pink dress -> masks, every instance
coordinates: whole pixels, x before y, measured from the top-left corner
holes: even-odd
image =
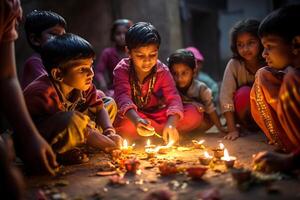
[[[177,129],[181,132],[188,132],[198,127],[203,119],[203,113],[198,112],[197,108],[193,105],[189,104],[183,106],[181,99],[176,89],[174,81],[167,67],[158,60],[155,73],[156,79],[153,89],[150,95],[149,100],[146,105],[141,108],[138,107],[134,99],[132,92],[132,86],[130,83],[130,58],[125,58],[118,64],[114,71],[114,80],[115,100],[117,103],[119,111],[117,119],[114,125],[119,133],[124,136],[128,136],[135,139],[138,136],[134,124],[126,118],[125,114],[129,109],[133,109],[138,113],[140,117],[148,119],[157,132],[161,133],[169,116],[177,114],[181,118],[177,125]],[[141,85],[141,96],[146,97],[151,79],[149,76]]]

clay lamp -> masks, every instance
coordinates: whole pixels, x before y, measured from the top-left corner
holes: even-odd
[[[175,163],[171,162],[164,162],[160,164],[159,167],[160,173],[162,176],[166,176],[173,175],[177,173],[178,173],[178,169]]]
[[[146,150],[145,148],[146,155],[147,153],[147,158],[154,158],[155,157],[157,153],[156,149],[151,148],[147,148]]]
[[[199,140],[201,141],[193,140],[192,141],[192,142],[194,146],[195,149],[205,149],[205,146],[202,144],[206,141],[204,140]]]
[[[228,151],[225,147],[224,151],[224,155],[225,156],[221,157],[222,162],[223,161],[227,168],[232,168],[234,165],[236,158],[237,157],[231,156],[230,157]]]
[[[124,161],[125,168],[127,171],[127,172],[135,174],[139,168],[140,164],[139,160],[135,159],[137,158],[131,158],[133,159],[128,159]]]
[[[146,145],[145,144],[145,149],[154,149],[156,146],[152,144],[151,143],[150,139],[148,139]]]
[[[168,153],[170,148],[174,143],[174,141],[170,141],[166,146],[159,146],[155,148],[158,153],[161,154],[167,154]]]
[[[122,153],[127,154],[133,153],[132,152],[133,148],[135,145],[136,144],[132,144],[130,147],[128,144],[127,140],[125,140],[127,139],[123,140],[123,144],[121,148]]]
[[[188,176],[195,180],[197,180],[201,179],[203,175],[204,175],[208,168],[207,167],[199,166],[192,166],[194,167],[190,167],[186,169]]]
[[[242,184],[250,180],[252,176],[251,175],[251,171],[243,168],[239,168],[241,169],[231,169],[230,171],[233,178],[237,183],[238,184]]]
[[[199,158],[200,163],[203,165],[209,165],[211,162],[213,158],[211,155],[209,155],[207,151],[205,151],[203,156]]]
[[[214,157],[218,159],[219,159],[224,156],[224,144],[223,143],[219,143],[219,146],[217,148],[213,149],[212,149],[214,153]]]

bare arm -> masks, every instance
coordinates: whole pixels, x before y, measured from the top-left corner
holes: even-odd
[[[47,171],[52,174],[54,174],[53,168],[57,166],[57,164],[55,160],[55,156],[51,148],[48,144],[39,134],[36,128],[33,123],[26,107],[24,99],[17,77],[16,73],[16,69],[14,47],[14,41],[8,42],[0,43],[0,93],[4,96],[1,100],[1,109],[3,110],[6,117],[13,128],[17,139],[17,143],[20,147],[24,156],[23,161],[33,169]]]

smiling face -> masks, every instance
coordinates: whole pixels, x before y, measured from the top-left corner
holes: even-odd
[[[93,62],[93,58],[87,58],[89,59],[85,59],[75,60],[70,62],[63,66],[63,70],[62,81],[59,83],[72,89],[77,89],[83,91],[87,90],[91,86],[94,74],[92,66]]]
[[[284,40],[280,37],[275,35],[266,35],[268,36],[263,36],[261,40],[264,47],[263,56],[266,60],[268,66],[278,69],[282,69],[290,65],[291,64],[294,57],[292,53],[292,45],[289,44]]]
[[[189,87],[193,79],[194,71],[190,67],[183,63],[176,63],[175,65],[174,63],[171,69],[171,72],[173,76],[176,83],[176,86],[181,89],[183,89]]]
[[[242,33],[238,35],[236,43],[238,54],[246,60],[244,61],[252,61],[256,59],[259,53],[259,48],[260,42],[258,38],[249,33]]]
[[[158,46],[155,44],[150,44],[143,46],[139,47],[129,50],[129,56],[131,59],[133,63],[134,68],[139,78],[142,77],[144,77],[148,75],[156,64],[157,63],[158,55]]]

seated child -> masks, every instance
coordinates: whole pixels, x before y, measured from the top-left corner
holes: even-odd
[[[54,37],[47,42],[41,49],[41,56],[44,65],[49,75],[46,74],[39,77],[25,88],[24,94],[29,111],[39,131],[50,144],[56,153],[59,161],[67,163],[78,163],[86,161],[86,156],[75,147],[82,144],[86,144],[103,150],[118,147],[121,142],[121,137],[117,135],[112,125],[107,112],[103,107],[103,102],[97,94],[97,91],[92,81],[94,75],[92,66],[95,53],[91,45],[86,40],[76,35],[68,34]]]
[[[125,35],[127,31],[132,24],[131,20],[125,19],[117,19],[113,24],[112,28],[111,29],[110,37],[111,41],[115,43],[114,47],[105,48],[101,54],[101,55],[98,62],[95,67],[95,78],[96,86],[97,86],[109,96],[113,96],[113,71],[116,66],[122,58],[128,57],[128,56],[125,49]]]
[[[143,22],[138,22],[129,28],[125,38],[129,57],[121,60],[114,71],[114,81],[115,97],[119,110],[119,114],[115,124],[117,131],[124,136],[136,139],[138,135],[145,136],[152,136],[155,131],[162,134],[165,142],[169,141],[176,142],[180,139],[178,131],[183,132],[188,132],[198,127],[203,118],[203,113],[199,113],[196,107],[192,105],[183,106],[179,95],[176,89],[174,81],[167,67],[158,60],[158,51],[161,41],[159,33],[154,26],[149,23]]]
[[[64,18],[58,14],[54,12],[41,10],[41,11],[34,10],[27,15],[25,21],[25,31],[28,43],[32,48],[35,52],[32,56],[27,59],[24,65],[23,72],[21,79],[21,85],[23,89],[35,79],[42,75],[48,74],[43,64],[40,56],[41,46],[54,36],[59,35],[65,34],[66,22]],[[103,100],[105,109],[107,110],[109,114],[111,119],[114,120],[117,112],[117,107],[115,101],[111,97],[107,97],[102,91],[98,90],[97,93]]]
[[[220,93],[220,106],[226,120],[228,131],[228,133],[225,139],[236,140],[240,135],[237,124],[241,125],[242,127],[252,131],[258,130],[257,126],[252,118],[250,110],[250,92],[254,79],[256,71],[265,65],[264,59],[262,57],[262,53],[263,47],[257,34],[259,23],[259,21],[250,19],[246,19],[238,22],[233,27],[231,31],[231,49],[233,53],[233,57],[229,60],[224,73]]]
[[[198,80],[206,84],[211,91],[212,91],[213,101],[215,103],[217,103],[218,99],[219,92],[219,88],[218,83],[214,80],[206,73],[202,71],[203,67],[204,58],[200,51],[196,48],[191,46],[192,47],[187,47],[186,50],[191,51],[193,54],[195,58],[196,62],[196,70],[197,70],[195,74],[197,79]]]
[[[64,18],[58,14],[54,12],[41,10],[41,11],[35,10],[26,15],[25,22],[24,26],[27,40],[32,49],[36,52],[28,58],[25,63],[23,68],[23,72],[21,78],[21,85],[23,89],[30,83],[37,78],[42,75],[48,74],[46,70],[42,63],[41,57],[40,56],[41,46],[54,36],[65,34],[66,22]]]
[[[264,47],[263,56],[266,59],[268,66],[261,69],[257,72],[254,84],[251,93],[251,111],[254,118],[257,123],[271,142],[280,150],[289,154],[283,154],[271,152],[259,152],[254,159],[254,163],[260,165],[261,170],[266,171],[286,171],[300,167],[300,93],[299,89],[300,81],[300,30],[299,26],[295,26],[295,22],[300,21],[300,4],[297,5],[290,5],[278,9],[269,14],[261,23],[259,27],[259,34]]]
[[[221,124],[213,102],[212,91],[208,88],[206,84],[194,78],[197,71],[196,64],[194,56],[192,52],[184,49],[177,49],[168,59],[168,66],[174,78],[177,88],[180,93],[183,103],[193,103],[199,107],[199,111],[201,112],[205,111],[204,120],[200,125],[199,129],[202,131],[205,131],[212,127],[214,123],[220,132],[225,132]]]

